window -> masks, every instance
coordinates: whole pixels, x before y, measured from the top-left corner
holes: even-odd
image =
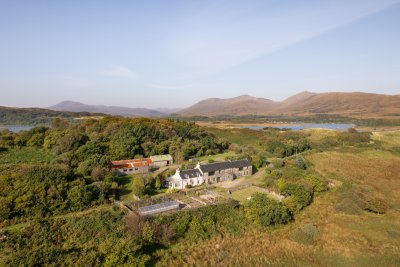
[[[124,172],[128,171],[126,170],[128,169],[123,169]]]
[[[240,166],[239,171],[242,171],[243,169],[243,167],[241,167]]]
[[[213,171],[208,173],[210,174],[208,175],[215,175],[215,172]]]
[[[133,171],[133,169],[129,169],[129,171]]]

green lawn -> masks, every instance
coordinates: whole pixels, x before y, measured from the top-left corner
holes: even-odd
[[[48,163],[52,161],[55,157],[51,152],[40,148],[22,147],[24,148],[16,148],[0,153],[0,164],[6,164],[27,163]]]
[[[263,189],[259,187],[253,186],[251,186],[246,188],[234,191],[230,194],[228,193],[228,189],[218,189],[217,192],[225,197],[231,198],[236,200],[243,204],[247,202],[249,197],[250,197],[255,193],[259,192],[261,193],[265,193]]]
[[[225,157],[230,157],[235,156],[235,152],[231,151],[230,151],[223,153],[219,154],[206,156],[198,157],[197,160],[201,162],[204,161],[212,160],[217,161],[223,159],[221,160],[225,160],[227,158]]]

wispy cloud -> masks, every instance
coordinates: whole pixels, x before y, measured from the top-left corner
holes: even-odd
[[[165,89],[172,90],[174,89],[179,90],[183,89],[198,88],[206,86],[208,86],[211,84],[192,84],[174,85],[166,85],[154,84],[150,84],[149,87],[157,89]]]
[[[137,77],[137,73],[134,71],[126,67],[118,65],[110,65],[106,70],[102,72],[102,74],[107,76],[114,77],[118,77],[125,78],[134,79]]]
[[[300,42],[323,34],[376,13],[400,2],[399,0],[340,0],[318,1],[311,0],[299,1],[284,0],[285,9],[277,5],[275,1],[228,1],[208,2],[188,15],[175,32],[171,33],[171,38],[167,41],[167,46],[171,54],[183,64],[197,72],[211,73],[238,65]]]

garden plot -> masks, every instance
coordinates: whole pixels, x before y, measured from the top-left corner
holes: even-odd
[[[242,204],[249,200],[253,194],[257,193],[261,193],[266,194],[272,198],[276,199],[276,200],[280,201],[285,197],[281,195],[267,189],[251,185],[248,186],[241,186],[236,188],[232,188],[225,190],[224,191],[220,190],[219,191],[223,196],[231,198],[236,200],[242,203]]]

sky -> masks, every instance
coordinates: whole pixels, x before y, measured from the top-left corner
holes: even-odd
[[[0,105],[19,107],[47,107],[65,100],[77,101],[89,104],[96,104],[154,108],[183,108],[209,97],[227,98],[245,94],[279,101],[302,91],[322,92],[335,91],[358,91],[387,94],[400,94],[400,0],[201,0],[197,1],[181,0],[124,1],[80,0],[59,1],[29,0],[0,0]]]

